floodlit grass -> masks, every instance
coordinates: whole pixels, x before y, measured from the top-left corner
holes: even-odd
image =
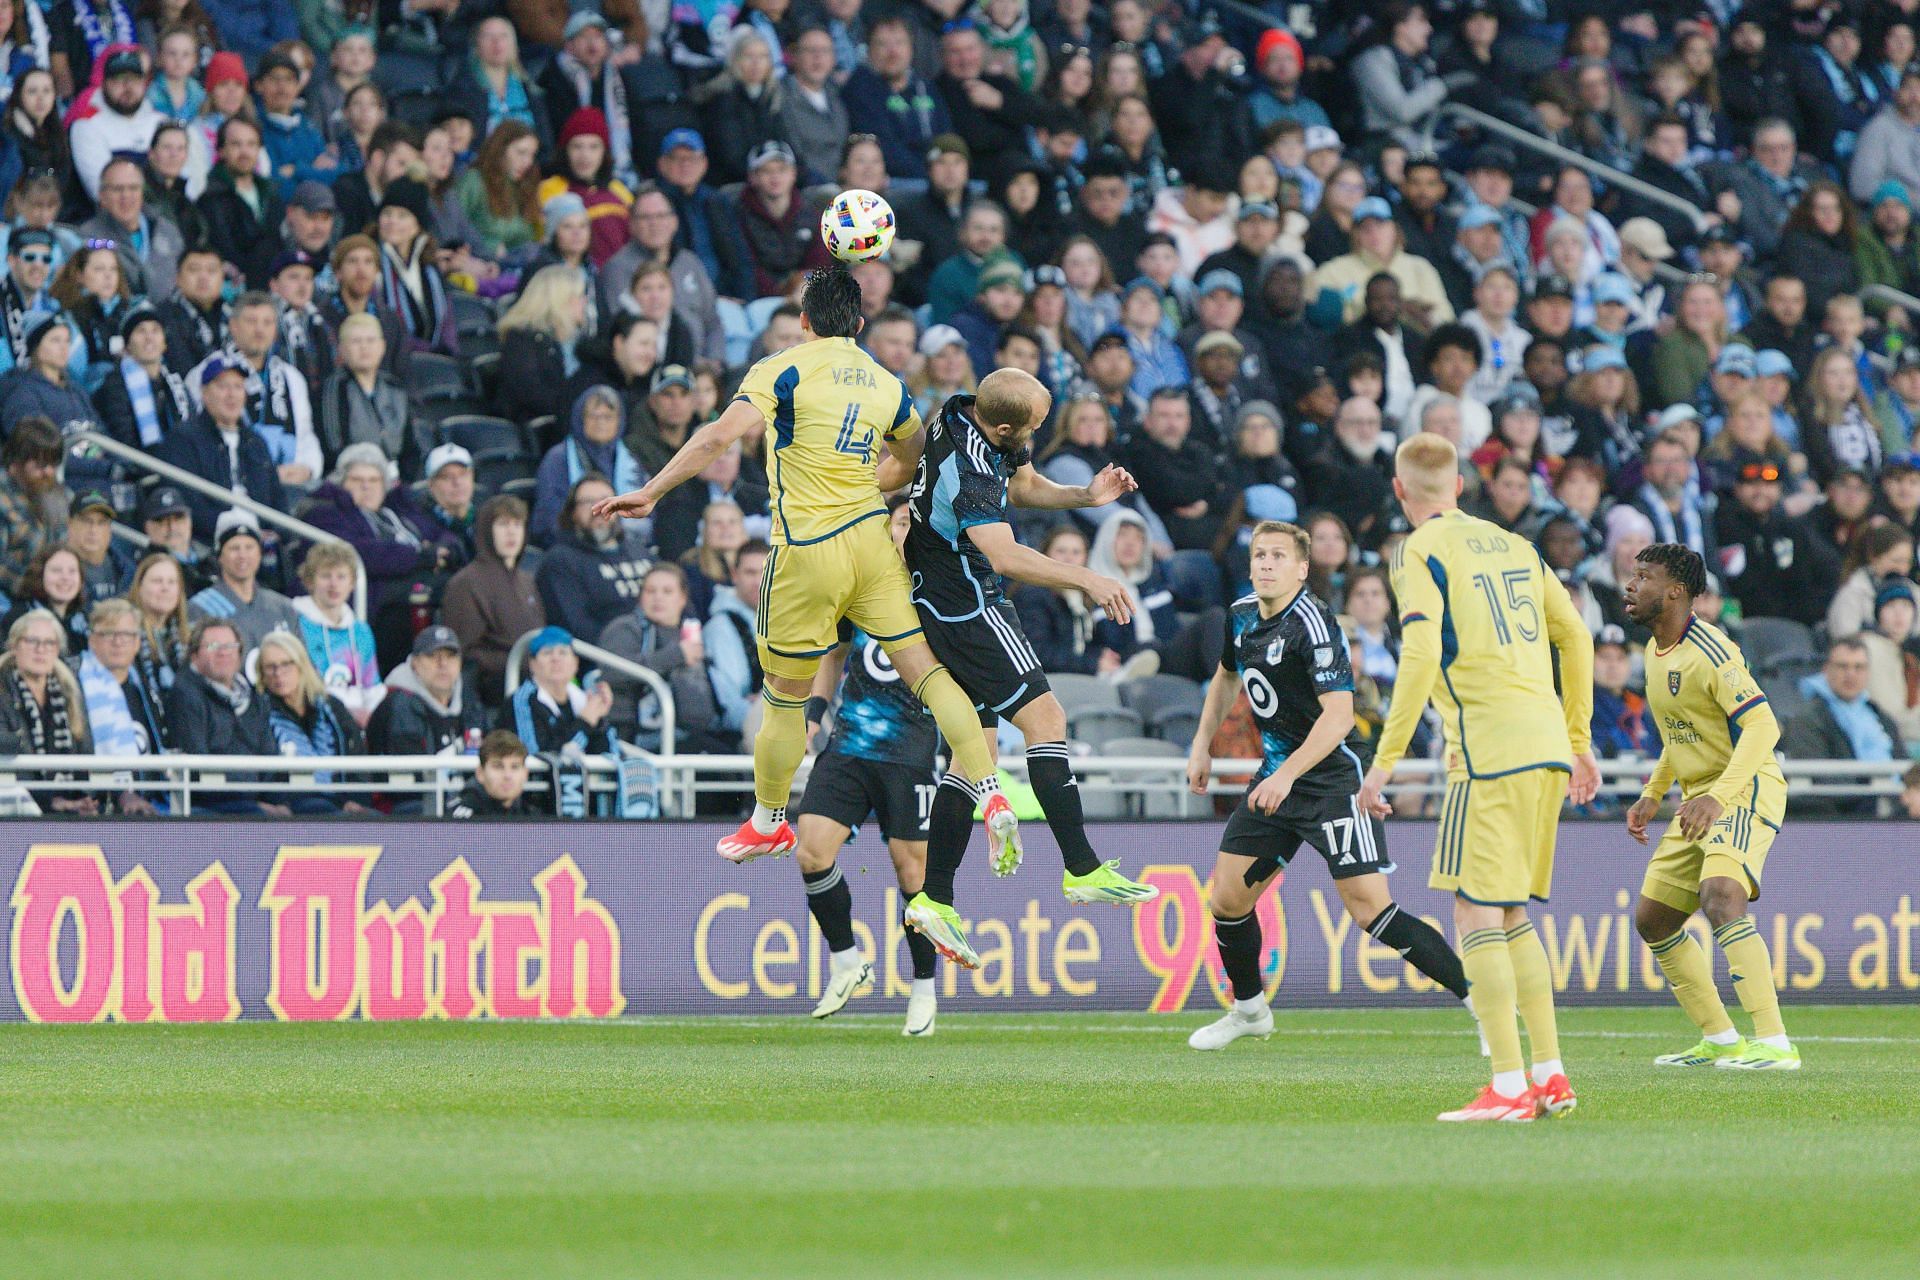
[[[1571,1119],[1520,1126],[1439,1126],[1433,1113],[1464,1101],[1484,1077],[1464,1016],[1454,1011],[1281,1013],[1273,1040],[1202,1056],[1183,1046],[1198,1017],[944,1014],[936,1039],[903,1041],[897,1018],[644,1020],[598,1024],[0,1028],[0,1263],[8,1276],[382,1277],[1227,1275],[1406,1276],[1911,1276],[1920,1270],[1920,1007],[1787,1009],[1808,1066],[1796,1076],[1653,1069],[1649,1059],[1695,1039],[1677,1009],[1563,1012],[1564,1049],[1582,1104]]]

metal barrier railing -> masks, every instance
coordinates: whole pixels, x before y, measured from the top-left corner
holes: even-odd
[[[249,496],[228,489],[95,430],[85,429],[69,433],[69,438],[93,445],[124,462],[233,507],[249,512],[261,521],[309,542],[348,545],[343,539],[257,501]],[[356,569],[355,614],[362,622],[368,619],[368,585],[364,565]]]
[[[676,757],[675,740],[677,710],[673,693],[667,681],[657,673],[623,656],[575,637],[573,648],[580,657],[634,679],[648,686],[658,698],[661,710],[661,746],[659,752],[647,752],[627,744],[628,749],[655,763],[656,770],[682,775],[684,770],[669,771],[665,766]],[[505,674],[505,689],[516,690],[521,684],[521,670],[528,644],[537,632],[530,631],[518,638],[509,652]],[[693,807],[692,790],[684,792],[685,811],[690,813]]]
[[[1862,301],[1882,300],[1905,309],[1916,317],[1920,317],[1920,297],[1900,290],[1888,285],[1875,284],[1866,287],[1859,291],[1859,296]]]

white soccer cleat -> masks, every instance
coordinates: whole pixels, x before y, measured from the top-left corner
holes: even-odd
[[[1223,1017],[1196,1030],[1189,1036],[1188,1045],[1195,1050],[1208,1051],[1222,1049],[1239,1038],[1251,1036],[1264,1040],[1272,1035],[1274,1024],[1271,1008],[1263,1004],[1257,1012],[1247,1013],[1236,1007],[1230,1009]]]
[[[858,965],[835,971],[830,977],[827,987],[810,1015],[816,1019],[823,1019],[831,1016],[845,1007],[857,990],[871,986],[874,979],[871,965],[864,961]]]
[[[929,993],[924,995],[916,994],[910,997],[905,1025],[902,1034],[908,1037],[923,1037],[934,1035],[937,1000],[933,994]]]

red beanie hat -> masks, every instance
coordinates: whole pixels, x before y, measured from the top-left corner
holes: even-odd
[[[213,54],[209,60],[203,74],[203,85],[209,90],[224,82],[235,82],[245,85],[250,82],[245,65],[240,55],[229,50]]]
[[[1292,50],[1297,65],[1304,68],[1305,59],[1302,47],[1298,39],[1289,31],[1279,28],[1266,30],[1256,44],[1255,68],[1264,68],[1272,52],[1278,47],[1287,47]]]
[[[566,120],[559,136],[558,143],[563,150],[574,138],[581,136],[595,136],[610,147],[610,130],[605,116],[601,110],[591,107],[581,107],[573,112]]]

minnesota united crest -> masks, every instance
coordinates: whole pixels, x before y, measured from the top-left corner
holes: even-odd
[[[1269,645],[1266,652],[1266,660],[1269,665],[1279,665],[1285,642],[1284,637],[1274,639]]]

